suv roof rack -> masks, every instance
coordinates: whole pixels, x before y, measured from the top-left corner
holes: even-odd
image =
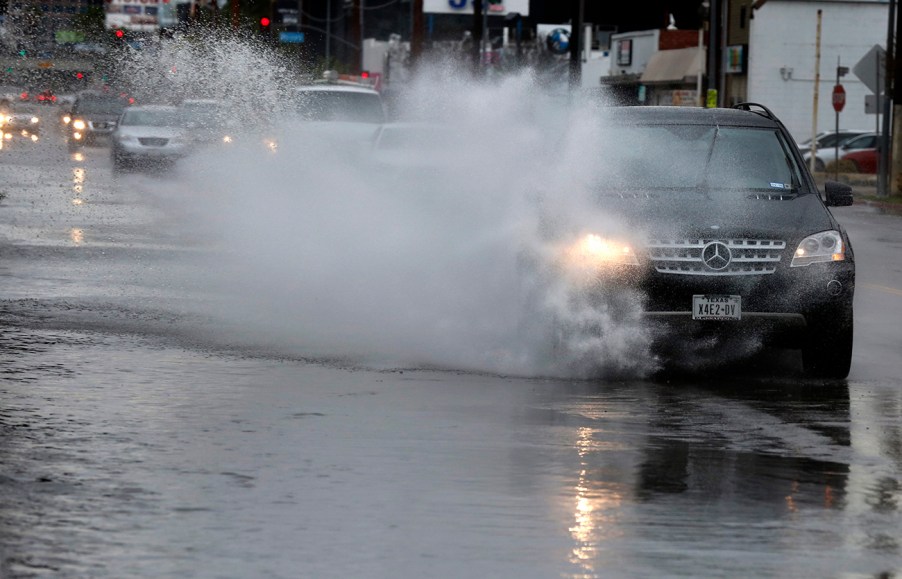
[[[771,120],[778,121],[777,117],[766,107],[758,103],[750,102],[743,102],[735,105],[731,108],[747,111],[754,112]],[[761,110],[753,110],[752,107],[756,107]]]

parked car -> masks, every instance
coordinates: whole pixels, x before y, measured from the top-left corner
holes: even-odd
[[[870,132],[869,130],[856,130],[840,129],[839,131],[831,130],[821,132],[817,134],[815,140],[818,148],[827,147],[834,147],[838,145],[852,137],[865,133]],[[800,151],[805,151],[810,150],[813,140],[810,138],[798,144]]]
[[[129,106],[119,118],[112,135],[111,156],[114,171],[119,172],[131,168],[159,167],[173,163],[184,156],[188,151],[189,141],[183,113],[178,107],[163,105]]]
[[[861,130],[840,130],[839,132],[833,131],[826,131],[818,134],[815,167],[815,171],[824,171],[827,164],[836,159],[837,151],[837,147],[841,147],[853,139],[862,135],[869,134],[869,131]],[[812,139],[806,141],[799,145],[799,150],[803,154],[803,158],[810,166]]]
[[[67,142],[70,150],[76,150],[82,146],[102,143],[108,140],[116,126],[117,120],[128,104],[128,100],[122,96],[100,92],[82,92],[77,95],[69,113],[70,121],[67,125]]]
[[[876,148],[858,149],[847,152],[840,158],[850,161],[854,164],[857,173],[877,174],[880,147],[874,147]]]
[[[587,201],[576,214],[562,213],[561,191],[538,195],[543,243],[522,262],[552,281],[535,284],[539,288],[567,279],[571,292],[569,300],[592,310],[608,298],[634,292],[641,296],[641,316],[649,326],[682,340],[701,338],[709,345],[718,338],[752,336],[762,344],[801,349],[804,370],[812,376],[840,379],[848,375],[852,358],[855,263],[849,236],[828,208],[852,204],[851,187],[827,181],[824,201],[788,130],[772,112],[760,105],[745,102],[731,109],[664,107],[618,107],[600,112],[598,138],[573,149],[590,150],[599,163],[580,171],[579,191],[586,191]],[[548,342],[565,349],[574,333],[604,332],[581,318],[578,324],[556,321]]]

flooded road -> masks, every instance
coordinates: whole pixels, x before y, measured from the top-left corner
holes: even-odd
[[[222,268],[216,253],[221,242],[196,215],[199,205],[182,203],[178,175],[112,177],[106,149],[90,148],[73,156],[49,138],[26,150],[3,150],[0,223],[0,576],[5,577],[502,577],[742,576],[747,577],[886,577],[902,574],[902,233],[899,219],[859,205],[836,210],[855,242],[858,272],[855,351],[850,379],[837,385],[804,380],[795,354],[763,352],[748,363],[668,377],[597,382],[511,377],[496,373],[437,369],[307,354],[242,318],[221,315],[233,305],[205,283]]]

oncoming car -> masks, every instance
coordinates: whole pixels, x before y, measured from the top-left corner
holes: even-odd
[[[131,167],[142,167],[159,166],[172,163],[185,155],[189,149],[183,113],[178,107],[163,105],[145,105],[128,107],[119,119],[115,130],[112,135],[111,156],[114,172],[120,172]]]
[[[41,130],[41,122],[36,113],[29,111],[23,111],[11,110],[7,112],[0,111],[0,135],[5,140],[10,140],[16,138],[22,138],[34,141],[38,141]]]
[[[128,104],[128,100],[120,96],[96,92],[84,92],[77,95],[69,114],[69,122],[65,123],[67,128],[67,142],[70,151],[78,150],[81,146],[97,144],[109,138],[116,126],[116,121]]]
[[[801,349],[804,371],[812,376],[841,380],[849,374],[853,341],[854,256],[847,233],[828,208],[852,204],[851,187],[827,181],[823,199],[795,144],[781,122],[764,106],[746,102],[728,110],[668,107],[621,107],[602,112],[595,156],[598,162],[582,183],[594,209],[566,222],[548,216],[547,239],[554,276],[569,278],[591,302],[593,294],[631,289],[641,296],[642,318],[654,327],[676,328],[675,337],[750,335],[760,339],[762,344]]]

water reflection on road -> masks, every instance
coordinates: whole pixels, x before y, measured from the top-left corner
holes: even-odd
[[[836,576],[845,572],[871,574],[899,569],[899,406],[882,396],[850,396],[846,384],[825,389],[760,381],[590,384],[418,371],[374,371],[209,349],[186,349],[159,338],[6,326],[0,345],[3,444],[0,448],[0,521],[6,577],[50,573],[77,576],[408,576],[506,575],[583,577],[673,575]],[[859,437],[850,430],[854,416],[873,406],[881,409],[874,433]],[[12,318],[8,303],[2,319]]]

